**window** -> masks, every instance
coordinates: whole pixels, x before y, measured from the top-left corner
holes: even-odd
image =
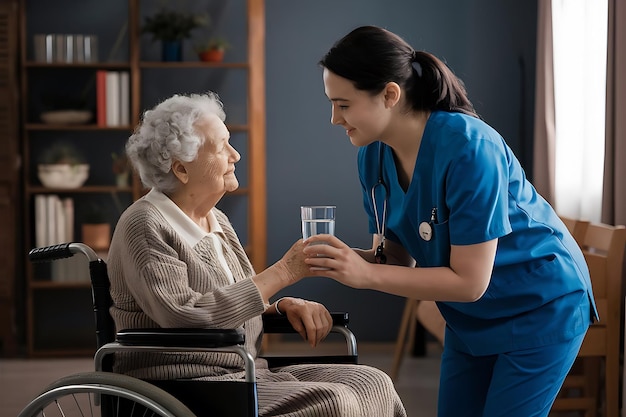
[[[552,0],[556,139],[555,164],[555,207],[560,214],[600,222],[603,179],[605,129],[605,105],[608,7],[607,0]]]

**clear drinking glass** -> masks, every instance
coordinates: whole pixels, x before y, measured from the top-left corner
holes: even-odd
[[[336,206],[322,205],[317,206],[301,206],[302,236],[304,240],[313,235],[320,234],[327,234],[334,235],[335,231],[335,216]]]

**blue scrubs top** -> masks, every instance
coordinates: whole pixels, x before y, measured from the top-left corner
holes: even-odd
[[[371,190],[381,174],[387,190],[376,186],[376,201],[380,222],[386,193],[387,203],[386,238],[399,243],[407,250],[421,267],[449,266],[451,245],[470,245],[499,238],[492,277],[485,294],[475,302],[437,302],[447,324],[446,345],[473,355],[486,355],[562,342],[584,333],[593,319],[597,318],[587,266],[579,246],[547,202],[536,192],[510,148],[496,131],[480,119],[459,113],[435,111],[430,116],[426,125],[409,188],[405,192],[399,183],[392,149],[378,141],[359,149],[358,166],[365,208],[369,216],[369,232],[377,233]],[[422,222],[430,223],[433,238],[428,241],[419,236],[419,227]],[[382,151],[382,170],[378,161]]]

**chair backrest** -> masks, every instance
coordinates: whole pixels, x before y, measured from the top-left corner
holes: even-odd
[[[623,292],[623,265],[626,242],[626,228],[622,226],[613,226],[602,224],[588,223],[584,234],[579,242],[589,269],[596,303],[600,320],[592,325],[586,333],[585,338],[578,354],[577,364],[582,365],[572,375],[568,375],[563,388],[574,388],[575,395],[571,397],[572,391],[567,391],[565,396],[557,398],[552,409],[556,411],[585,411],[587,415],[595,415],[601,403],[606,417],[618,417],[619,410],[620,360],[620,339]],[[577,222],[570,222],[568,227],[575,229]],[[600,392],[604,394],[601,401],[599,397]]]
[[[593,223],[588,226],[582,247],[589,269],[600,320],[591,326],[580,349],[579,356],[597,356],[604,357],[604,402],[607,416],[617,416],[619,411],[620,357],[623,290],[623,265],[626,240],[626,228],[622,226],[613,226]]]
[[[590,222],[586,220],[580,220],[565,216],[559,216],[560,218],[566,226],[568,230],[572,235],[578,244],[582,246],[585,238],[586,232]]]
[[[92,285],[92,295],[94,312],[95,316],[96,331],[97,349],[106,344],[114,341],[116,336],[114,322],[110,312],[112,301],[110,293],[110,282],[108,277],[107,266],[105,262],[101,259],[89,262],[90,273],[90,277]]]
[[[70,242],[44,247],[33,248],[29,252],[28,257],[31,262],[37,263],[52,262],[59,259],[69,258],[78,254],[85,257],[88,262],[92,287],[92,299],[95,318],[97,342],[97,348],[115,340],[115,325],[109,310],[112,304],[112,300],[110,294],[110,284],[106,264],[91,247],[79,242]]]
[[[581,247],[590,272],[593,289],[600,319],[594,326],[605,327],[607,331],[604,347],[596,346],[590,346],[590,343],[585,342],[581,351],[581,355],[585,355],[588,350],[596,351],[598,349],[619,349],[619,340],[621,324],[621,314],[623,291],[623,268],[624,252],[626,244],[626,228],[622,226],[612,226],[604,224],[596,224],[592,223],[588,225]]]

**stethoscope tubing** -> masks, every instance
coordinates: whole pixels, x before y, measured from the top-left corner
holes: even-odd
[[[379,141],[379,156],[378,179],[377,183],[372,186],[371,191],[372,204],[375,217],[377,231],[380,241],[379,245],[375,253],[375,259],[377,263],[386,263],[386,258],[384,254],[385,233],[387,213],[387,207],[389,191],[383,177],[383,143]],[[378,207],[376,199],[376,193],[378,186],[382,189],[384,194],[382,212],[382,216],[379,215]]]

